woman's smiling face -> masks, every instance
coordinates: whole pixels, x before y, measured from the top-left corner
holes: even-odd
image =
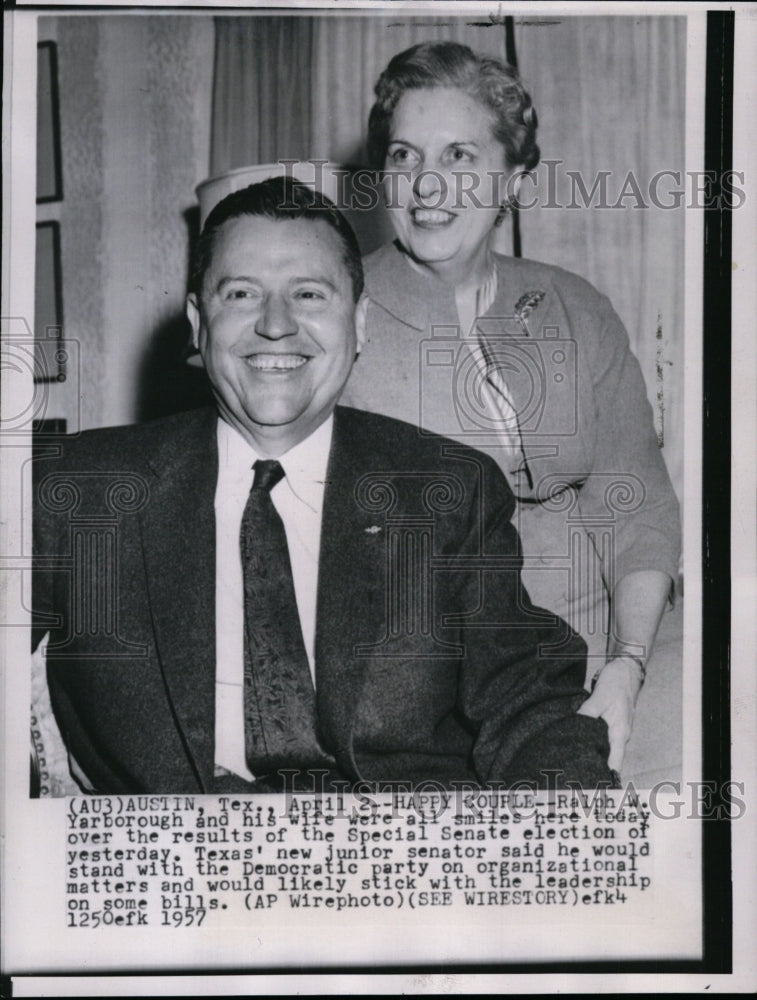
[[[493,116],[478,100],[460,89],[439,87],[405,91],[393,113],[385,164],[385,192],[390,217],[398,239],[411,257],[435,271],[440,277],[464,279],[485,259],[487,243],[506,195],[506,181],[511,171],[507,164],[504,147],[493,135]]]

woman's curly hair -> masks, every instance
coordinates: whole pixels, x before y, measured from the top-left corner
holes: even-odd
[[[520,165],[527,170],[533,170],[539,162],[540,152],[536,142],[537,118],[530,96],[524,88],[516,70],[507,64],[491,57],[479,55],[466,46],[455,42],[429,42],[416,45],[394,56],[380,77],[375,87],[376,100],[369,115],[368,134],[368,152],[372,165],[378,169],[383,168],[387,150],[393,113],[402,95],[408,90],[439,87],[459,88],[479,100],[493,115],[493,135],[504,147],[508,164],[512,168]]]

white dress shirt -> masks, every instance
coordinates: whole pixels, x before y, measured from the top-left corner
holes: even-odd
[[[481,395],[487,411],[494,419],[497,432],[503,448],[503,455],[511,484],[519,484],[516,492],[522,487],[521,476],[525,471],[526,463],[517,413],[505,378],[501,370],[491,362],[486,345],[486,339],[481,330],[476,329],[476,338],[467,341],[477,367],[483,376],[483,381],[480,387]],[[496,268],[492,267],[488,277],[475,293],[475,319],[484,318],[495,301],[498,289],[498,277]]]
[[[237,431],[219,417],[217,434],[219,463],[215,502],[216,542],[216,677],[215,764],[249,780],[255,780],[246,764],[243,685],[244,675],[244,622],[243,581],[240,548],[241,521],[253,480],[253,463],[261,458]],[[271,491],[272,501],[284,524],[292,569],[294,587],[304,644],[313,680],[315,676],[314,654],[318,566],[324,489],[333,428],[333,415],[309,437],[278,458],[286,476]]]

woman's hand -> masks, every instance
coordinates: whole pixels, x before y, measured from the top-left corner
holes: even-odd
[[[590,696],[579,709],[579,714],[603,718],[608,725],[610,746],[609,768],[620,771],[633,722],[636,701],[644,679],[644,671],[636,656],[644,662],[648,661],[672,582],[666,573],[651,570],[627,573],[617,584],[611,600],[612,622],[611,634],[615,637],[608,646],[608,660],[596,679]],[[633,655],[627,655],[632,649]]]
[[[578,714],[604,719],[608,727],[610,750],[608,765],[612,770],[620,771],[625,753],[625,749],[631,733],[636,701],[642,685],[642,670],[638,662],[631,657],[618,656],[606,664],[598,675],[591,695],[578,710]]]

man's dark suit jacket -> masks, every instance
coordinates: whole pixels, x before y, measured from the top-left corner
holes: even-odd
[[[606,723],[574,714],[584,698],[585,646],[563,621],[533,608],[519,588],[519,540],[510,520],[514,500],[500,472],[486,456],[393,419],[337,407],[325,492],[319,567],[315,656],[319,739],[335,762],[334,774],[353,780],[517,781],[610,783]],[[49,630],[48,680],[54,712],[69,751],[98,792],[214,792],[215,595],[214,498],[218,466],[215,411],[205,408],[144,425],[87,432],[64,442],[61,456],[36,460],[34,609],[36,640]],[[546,780],[541,770],[562,772]]]

